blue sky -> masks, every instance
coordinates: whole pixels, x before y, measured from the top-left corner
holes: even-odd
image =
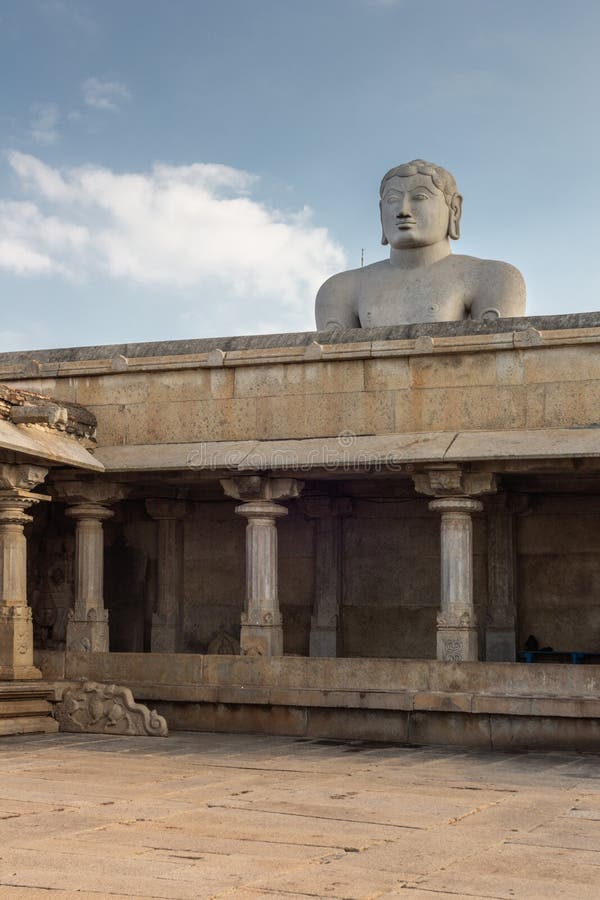
[[[600,4],[595,0],[430,0],[426,5],[405,0],[0,0],[0,219],[0,288],[3,299],[0,350],[312,329],[314,292],[327,276],[348,267],[382,258],[377,204],[379,179],[389,167],[418,156],[451,169],[465,198],[461,237],[453,251],[510,261],[521,269],[528,285],[528,312],[533,315],[600,309],[600,118],[598,114]]]

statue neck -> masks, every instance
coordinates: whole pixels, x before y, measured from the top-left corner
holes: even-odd
[[[449,239],[445,238],[444,240],[428,246],[398,249],[396,248],[391,248],[390,255],[390,262],[392,266],[403,269],[408,269],[424,267],[428,266],[443,259],[451,254]]]

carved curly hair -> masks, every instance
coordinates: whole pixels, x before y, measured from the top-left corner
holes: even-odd
[[[391,169],[385,174],[381,182],[380,189],[380,198],[383,194],[383,191],[386,183],[389,179],[395,176],[405,177],[418,174],[421,174],[430,176],[435,186],[443,193],[449,207],[453,198],[458,193],[458,189],[454,178],[450,172],[443,168],[434,164],[421,159],[416,159],[409,162],[402,164]]]

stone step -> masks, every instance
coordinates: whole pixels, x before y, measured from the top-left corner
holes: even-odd
[[[0,736],[16,735],[34,733],[55,733],[58,729],[58,723],[52,716],[53,707],[51,701],[56,696],[53,688],[43,681],[24,682],[10,681],[12,682],[0,681]]]
[[[0,719],[0,736],[16,735],[38,733],[55,733],[60,729],[55,719],[48,715],[46,716],[41,715],[39,716],[17,716],[12,718]]]
[[[43,681],[0,681],[0,701],[18,699],[28,699],[41,698],[50,699],[54,698],[55,692],[53,686]]]
[[[45,699],[26,699],[28,700],[17,699],[5,700],[0,697],[0,720],[20,716],[43,716],[52,714],[52,704]]]

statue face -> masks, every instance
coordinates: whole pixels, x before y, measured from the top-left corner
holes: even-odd
[[[386,182],[381,202],[381,217],[383,234],[392,248],[401,249],[427,246],[440,242],[448,236],[450,211],[443,193],[434,185],[430,176],[417,174],[408,176],[394,176]]]

